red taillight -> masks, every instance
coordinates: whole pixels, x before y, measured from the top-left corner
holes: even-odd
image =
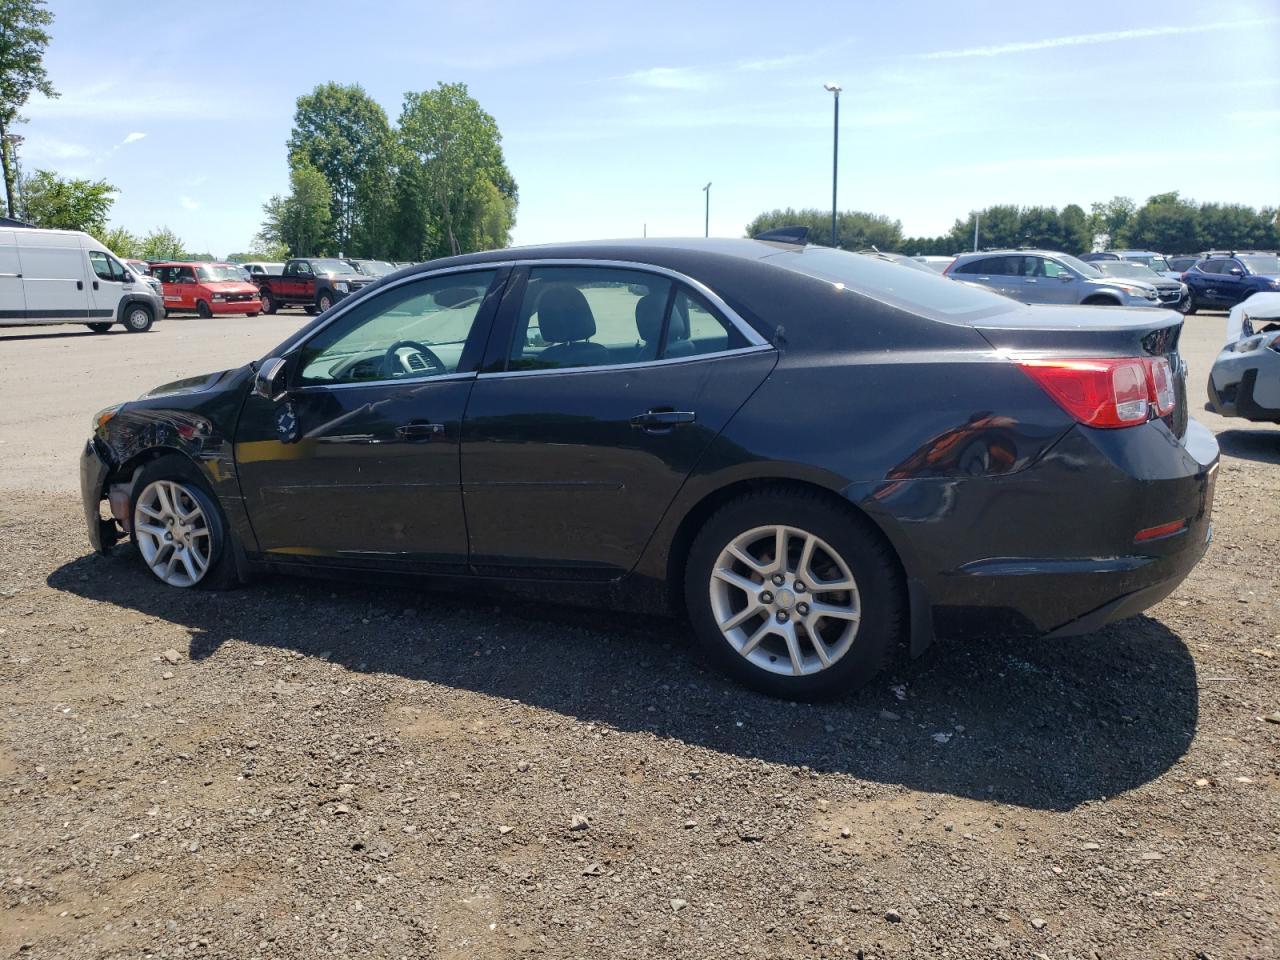
[[[1171,366],[1166,357],[1156,357],[1145,360],[1151,391],[1150,399],[1157,416],[1166,416],[1176,407],[1176,397]]]
[[[1024,359],[1017,362],[1052,398],[1078,421],[1091,427],[1118,428],[1139,424],[1149,419],[1150,395],[1146,362],[1137,358],[1100,358],[1096,359]]]

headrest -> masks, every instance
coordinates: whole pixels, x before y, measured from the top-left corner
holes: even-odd
[[[545,288],[539,300],[537,309],[539,328],[543,340],[549,343],[566,343],[588,339],[596,333],[596,323],[586,298],[578,288],[568,283],[553,283]]]
[[[648,344],[656,344],[661,334],[663,315],[665,304],[665,298],[654,294],[648,294],[638,300],[635,307],[635,317],[638,334],[641,340]]]

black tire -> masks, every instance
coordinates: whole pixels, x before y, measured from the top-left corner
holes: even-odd
[[[325,292],[318,297],[316,304],[316,311],[322,313],[327,311],[332,307],[334,302],[331,293]]]
[[[107,333],[113,324],[109,322],[100,322],[98,323],[91,323],[87,324],[88,328],[93,332],[98,334]]]
[[[701,528],[691,547],[686,566],[684,588],[686,607],[694,632],[708,657],[735,680],[758,691],[784,699],[819,700],[848,693],[875,678],[898,641],[905,619],[905,591],[896,557],[879,532],[863,517],[830,501],[814,490],[778,488],[745,495],[719,508]],[[725,638],[716,622],[709,591],[712,571],[722,551],[741,534],[766,525],[783,525],[812,533],[835,549],[854,577],[860,600],[861,619],[848,651],[823,670],[800,676],[777,674],[747,661]]]
[[[268,315],[274,314],[277,310],[277,306],[272,296],[265,290],[260,291],[261,308],[262,313]]]
[[[307,304],[303,306],[304,312],[308,315],[316,315],[317,310],[314,304]]]
[[[125,329],[131,333],[145,333],[151,329],[154,321],[154,316],[150,307],[141,303],[131,303],[124,308],[122,320]]]
[[[1085,298],[1082,305],[1107,306],[1116,307],[1121,306],[1120,302],[1112,297],[1103,296]]]
[[[259,313],[258,311],[253,311],[246,314],[249,317],[256,317],[260,314]]]
[[[202,300],[197,301],[196,310],[198,316],[203,319],[207,319],[212,317],[212,311],[208,303]]]
[[[235,560],[230,544],[226,519],[217,500],[198,469],[184,457],[176,454],[163,456],[149,462],[136,472],[130,491],[130,512],[134,511],[139,497],[148,485],[158,480],[168,480],[181,483],[198,502],[207,519],[212,541],[209,567],[201,579],[191,587],[200,589],[219,590],[229,589],[238,583]],[[147,571],[158,583],[165,583],[148,565]]]
[[[1193,295],[1189,289],[1185,304],[1185,309],[1180,310],[1184,315],[1188,316],[1196,314],[1199,308]]]

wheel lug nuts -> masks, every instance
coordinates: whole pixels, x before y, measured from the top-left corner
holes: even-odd
[[[806,588],[803,582],[797,581],[794,586],[794,588],[797,593],[801,593],[805,592]]]
[[[785,623],[790,618],[787,612],[783,610],[779,610],[776,615],[777,622],[781,623]]]
[[[800,603],[797,607],[797,612],[802,616],[806,616],[809,611],[809,606],[805,603]]]
[[[763,591],[760,596],[760,601],[765,604],[769,604],[772,603],[774,598],[772,593],[768,591]]]
[[[781,574],[776,574],[772,576],[772,581],[775,586],[781,586],[785,582],[785,578]]]

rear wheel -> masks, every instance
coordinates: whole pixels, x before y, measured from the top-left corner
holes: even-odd
[[[272,296],[264,290],[260,295],[262,313],[269,315],[273,314],[277,311],[277,306]]]
[[[255,317],[259,315],[259,311],[253,311],[246,314],[249,317]]]
[[[132,333],[140,333],[149,331],[153,323],[153,315],[151,310],[148,306],[138,303],[128,304],[125,309],[123,321],[126,329]]]
[[[317,311],[316,305],[311,304],[307,304],[303,306],[304,312],[308,315],[314,315]]]
[[[89,329],[95,333],[105,333],[109,331],[112,325],[111,323],[89,323],[87,325]]]
[[[879,535],[865,522],[811,492],[775,491],[744,496],[722,507],[702,528],[691,547],[685,578],[685,599],[692,624],[704,650],[724,670],[743,684],[774,696],[803,700],[822,699],[856,689],[876,675],[897,639],[903,614],[903,591],[895,559]]]
[[[151,462],[138,472],[131,491],[132,519],[132,537],[149,572],[166,585],[183,588],[198,586],[213,589],[224,589],[235,583],[235,565],[228,544],[225,519],[213,495],[208,491],[194,466],[180,456],[165,456]]]
[[[198,317],[206,319],[212,317],[212,312],[209,304],[202,300],[197,301],[196,310]]]

